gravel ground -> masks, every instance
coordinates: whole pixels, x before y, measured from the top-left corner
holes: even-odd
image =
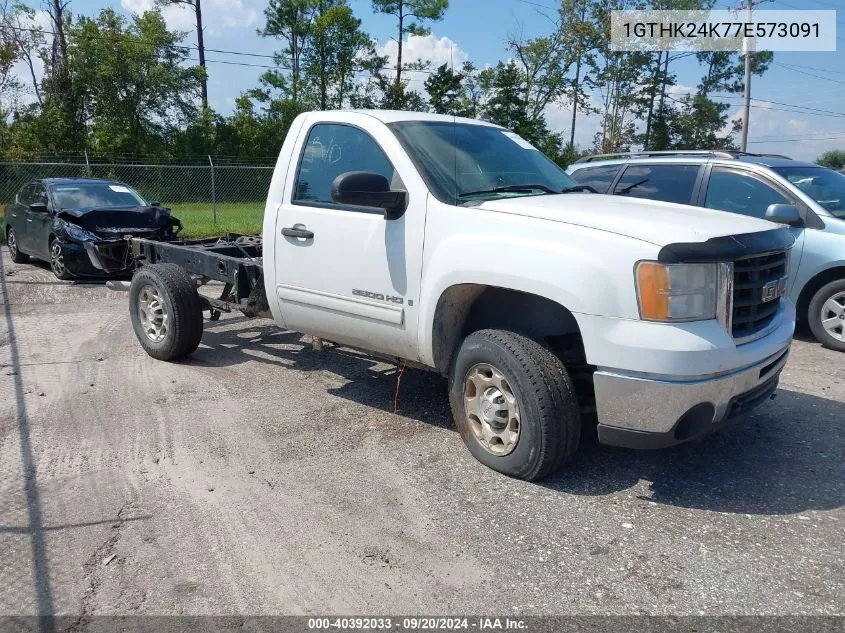
[[[466,452],[450,421],[443,378],[407,369],[402,380],[398,414],[393,414],[394,368],[343,348],[313,351],[300,335],[276,329],[271,322],[230,316],[207,326],[201,348],[185,363],[162,363],[145,356],[131,332],[125,296],[99,286],[57,282],[46,266],[11,264],[4,248],[0,278],[5,312],[0,329],[0,615],[62,614],[86,620],[93,615],[164,614],[494,613],[499,614],[842,614],[845,601],[845,357],[807,340],[796,341],[775,402],[766,404],[746,423],[697,444],[655,453],[606,448],[588,440],[572,465],[539,485],[511,480],[484,468]]]

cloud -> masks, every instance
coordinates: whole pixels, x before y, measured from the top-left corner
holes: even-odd
[[[443,64],[456,69],[460,69],[464,63],[469,60],[469,55],[455,42],[447,37],[438,37],[433,34],[423,36],[410,35],[403,43],[403,65],[420,60],[430,62],[430,68],[435,69]],[[398,52],[398,43],[394,40],[388,40],[384,45],[376,44],[377,54],[388,57],[388,66],[396,67]],[[410,80],[408,85],[409,89],[425,95],[424,81],[429,76],[429,72],[409,71],[404,71]]]
[[[561,134],[564,144],[569,143],[572,121],[572,107],[555,104],[548,105],[544,112],[548,129]],[[600,117],[592,114],[587,115],[579,111],[576,118],[574,141],[577,148],[584,150],[592,147],[595,134],[599,131],[601,123]]]
[[[245,6],[243,0],[209,0],[203,7],[203,20],[206,34],[211,36],[220,34],[220,27],[227,29],[247,28],[255,26],[257,22],[258,14],[256,10]],[[181,4],[172,4],[161,8],[162,14],[168,27],[173,30],[190,31],[194,29],[196,24],[195,15],[191,7]],[[127,11],[138,14],[154,9],[155,5],[154,0],[121,0],[121,6]]]

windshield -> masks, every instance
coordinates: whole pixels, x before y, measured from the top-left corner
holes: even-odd
[[[845,218],[845,175],[823,167],[777,167],[775,170],[808,195],[834,216],[840,218]]]
[[[59,209],[73,210],[103,208],[128,208],[147,205],[144,199],[132,189],[120,183],[97,182],[95,183],[73,183],[53,185],[52,190],[56,204]]]
[[[579,185],[554,163],[526,141],[512,132],[491,126],[443,121],[406,121],[389,124],[410,155],[434,195],[444,203],[458,204],[473,200],[485,200],[560,192]]]

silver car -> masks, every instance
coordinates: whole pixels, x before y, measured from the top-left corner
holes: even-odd
[[[686,204],[762,218],[790,226],[796,240],[790,258],[788,293],[797,306],[799,319],[808,325],[814,336],[826,347],[845,352],[845,175],[815,164],[797,161],[783,156],[721,151],[675,151],[589,156],[571,165],[567,171],[579,184],[588,186],[600,193],[638,197]]]

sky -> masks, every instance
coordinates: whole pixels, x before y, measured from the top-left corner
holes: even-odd
[[[752,81],[752,98],[762,100],[753,102],[749,132],[749,151],[781,153],[798,159],[811,160],[828,149],[845,149],[845,0],[771,0],[758,9],[837,9],[837,52],[777,52],[768,73]],[[403,56],[408,62],[417,58],[431,60],[434,66],[447,62],[459,66],[467,59],[480,68],[508,58],[506,43],[509,36],[535,37],[549,33],[556,0],[452,0],[443,20],[430,25],[433,33],[426,37],[412,37],[405,44]],[[209,97],[212,108],[224,114],[232,112],[235,98],[243,91],[255,86],[264,68],[239,64],[271,64],[269,59],[215,51],[233,51],[267,56],[283,46],[279,41],[256,35],[264,23],[263,12],[267,0],[203,0],[206,55],[209,72]],[[390,16],[373,14],[370,0],[349,0],[356,16],[362,19],[362,26],[395,63],[395,20]],[[154,0],[71,0],[70,9],[74,14],[94,15],[107,5],[127,14],[152,8]],[[679,85],[672,90],[676,98],[695,88],[703,71],[693,60],[679,60],[670,68],[677,74]],[[189,31],[185,43],[195,43],[192,14],[175,5],[163,10],[170,28]],[[579,117],[575,142],[581,149],[590,147],[599,124],[595,118]],[[568,134],[571,111],[564,106],[551,106],[546,113],[549,128]],[[740,0],[717,0],[716,9],[734,8]],[[730,117],[740,117],[740,100],[735,98]],[[421,89],[423,74],[410,87]],[[27,0],[36,9],[39,0]]]

